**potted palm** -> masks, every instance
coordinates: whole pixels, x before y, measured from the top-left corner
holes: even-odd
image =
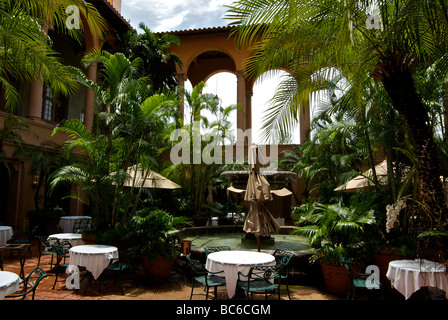
[[[340,262],[342,257],[353,262],[363,262],[363,255],[365,239],[363,237],[366,225],[373,224],[375,220],[374,215],[374,210],[359,210],[344,206],[341,202],[333,204],[321,204],[316,202],[312,203],[311,202],[295,208],[294,215],[297,219],[298,228],[296,232],[309,238],[310,246],[313,252],[310,261],[319,263],[321,267],[325,283],[328,291],[335,294],[347,294],[350,287],[350,281],[347,272]]]
[[[172,233],[177,225],[185,224],[189,224],[188,220],[183,217],[174,217],[167,212],[156,208],[145,208],[137,212],[138,213],[130,220],[129,227],[133,235],[131,239],[138,249],[137,253],[140,258],[142,269],[143,281],[151,283],[162,283],[168,281],[172,268],[179,253],[177,238]]]

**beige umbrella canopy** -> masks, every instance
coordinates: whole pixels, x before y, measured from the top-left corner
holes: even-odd
[[[149,188],[170,189],[174,189],[181,188],[179,185],[165,177],[149,169],[145,169],[143,173],[141,169],[138,169],[135,165],[128,168],[127,173],[131,176],[125,181],[124,186],[133,187],[131,186]],[[135,185],[134,182],[134,176],[135,178]],[[149,172],[146,171],[149,170]]]
[[[338,187],[333,191],[357,192],[355,191],[360,190],[370,187],[374,187],[373,176],[373,170],[369,169],[362,174],[350,180],[345,184]],[[387,172],[387,164],[386,160],[382,161],[382,162],[375,166],[375,169],[378,181],[380,185],[388,185]]]
[[[243,229],[246,233],[253,233],[259,240],[259,237],[268,237],[272,233],[276,233],[280,229],[279,225],[265,206],[264,203],[273,199],[270,189],[269,183],[264,175],[260,174],[260,157],[262,156],[258,151],[258,147],[255,145],[250,146],[248,151],[249,169],[249,176],[245,193],[244,200],[249,201],[249,209]]]

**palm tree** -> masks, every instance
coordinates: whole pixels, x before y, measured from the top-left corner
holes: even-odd
[[[122,46],[121,50],[128,58],[132,60],[139,57],[143,63],[144,74],[150,77],[155,91],[159,91],[163,89],[167,89],[174,90],[177,86],[177,80],[174,74],[174,65],[177,64],[182,68],[182,62],[180,58],[177,54],[170,52],[171,45],[180,46],[180,40],[175,34],[165,33],[160,35],[152,32],[144,23],[140,23],[139,27],[144,33],[138,34],[134,31],[129,31],[123,34],[116,34]]]
[[[77,41],[82,41],[82,32],[86,27],[80,18],[80,29],[70,29],[65,26],[67,15],[65,11],[68,6],[73,5],[79,9],[80,15],[93,33],[100,34],[105,28],[105,22],[99,14],[93,5],[82,0],[25,0],[21,1],[7,0],[0,0],[0,85],[5,98],[5,108],[11,109],[18,104],[20,96],[13,84],[18,81],[29,82],[33,80],[42,80],[50,85],[55,93],[67,95],[75,91],[75,83],[71,80],[70,75],[51,46],[51,41],[45,30],[53,29],[68,35]]]
[[[313,91],[325,89],[328,78],[336,72],[341,72],[357,94],[352,96],[355,103],[361,102],[366,84],[372,78],[382,85],[394,108],[405,120],[414,143],[419,165],[418,169],[421,183],[420,200],[430,208],[420,216],[426,221],[425,227],[431,229],[445,226],[446,217],[437,146],[425,106],[414,82],[414,74],[431,66],[439,73],[446,74],[448,5],[446,0],[431,1],[415,0],[389,1],[385,0],[365,1],[352,0],[344,1],[310,0],[296,1],[282,0],[278,1],[262,0],[255,2],[248,0],[238,0],[231,6],[227,17],[234,21],[240,44],[248,43],[261,33],[261,40],[253,47],[257,52],[247,63],[248,73],[255,76],[270,68],[286,68],[292,74],[283,84],[283,91],[273,99],[272,114],[266,123],[279,124],[284,131],[292,121],[296,120],[301,101]],[[286,113],[289,117],[285,121],[275,123],[275,119]],[[374,26],[370,22],[372,17],[376,20]]]

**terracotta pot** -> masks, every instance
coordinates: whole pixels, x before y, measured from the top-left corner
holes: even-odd
[[[324,264],[320,263],[323,276],[325,282],[326,288],[328,292],[338,295],[347,295],[350,289],[351,284],[350,283],[350,279],[347,271],[344,266],[340,265],[330,264]]]
[[[160,257],[155,259],[149,260],[147,256],[142,256],[141,259],[143,274],[144,281],[150,283],[164,283],[168,281],[173,267],[175,262],[175,258]]]
[[[96,236],[92,234],[83,234],[82,237],[82,239],[85,245],[94,244],[96,243]]]

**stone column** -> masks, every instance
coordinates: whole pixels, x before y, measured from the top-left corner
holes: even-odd
[[[84,124],[88,130],[91,130],[93,126],[94,112],[95,97],[95,93],[90,89],[86,88],[85,98],[84,113]],[[86,74],[89,80],[90,80],[95,82],[97,77],[97,62],[93,62],[87,69]]]
[[[184,95],[183,93],[179,93],[179,98],[181,102],[179,105],[178,112],[178,117],[181,119],[183,119],[184,115]],[[180,87],[184,88],[185,84],[185,82],[188,78],[186,74],[182,73],[175,74],[178,81],[178,87]]]
[[[43,122],[41,115],[42,99],[43,95],[43,85],[42,80],[35,80],[31,82],[29,92],[29,98],[27,114],[27,118],[33,121],[42,122]]]
[[[243,71],[236,71],[237,81],[237,104],[245,111],[237,110],[237,142],[242,143],[244,136],[243,134],[247,128],[246,123],[246,96],[246,83]]]

